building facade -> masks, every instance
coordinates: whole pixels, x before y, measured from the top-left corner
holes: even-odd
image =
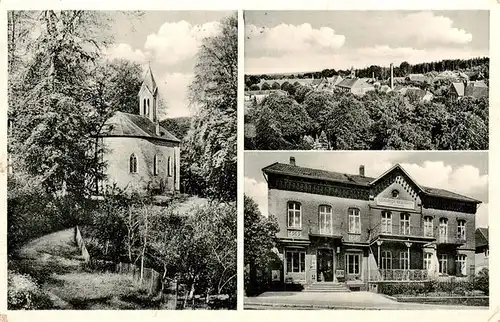
[[[180,140],[159,125],[158,114],[158,89],[151,70],[149,67],[138,95],[138,114],[133,114],[121,112],[117,112],[107,120],[98,139],[104,150],[102,157],[106,164],[106,179],[98,184],[100,192],[107,186],[115,185],[123,190],[141,194],[151,191],[160,193],[180,191]]]
[[[275,163],[262,169],[268,184],[268,212],[277,218],[280,228],[277,238],[278,252],[283,262],[282,282],[308,285],[320,282],[341,282],[354,289],[366,289],[371,282],[390,281],[425,280],[432,278],[465,277],[474,274],[475,241],[474,237],[476,208],[480,201],[448,191],[421,186],[407,174],[401,166],[396,165],[377,178],[366,177],[362,165],[358,175],[353,175],[300,167],[296,165],[293,156],[289,164]]]
[[[480,272],[484,268],[489,268],[489,229],[481,227],[476,229],[475,233],[476,247],[475,257],[476,273]]]

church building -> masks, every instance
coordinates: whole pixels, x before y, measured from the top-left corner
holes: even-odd
[[[119,111],[107,120],[98,139],[104,148],[103,159],[107,164],[105,181],[99,184],[100,193],[105,186],[115,186],[128,192],[135,192],[141,194],[151,191],[159,194],[180,191],[180,140],[159,125],[158,114],[158,88],[150,67],[149,66],[138,94],[137,114],[124,113]]]

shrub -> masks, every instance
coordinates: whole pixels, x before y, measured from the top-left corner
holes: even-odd
[[[474,279],[473,284],[474,282],[474,289],[478,290],[483,291],[485,295],[489,295],[489,269],[487,268],[483,268]]]
[[[30,310],[49,309],[53,308],[53,304],[49,297],[44,293],[40,289],[34,280],[28,275],[18,274],[9,270],[8,275],[8,310]]]

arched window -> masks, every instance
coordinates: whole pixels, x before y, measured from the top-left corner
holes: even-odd
[[[167,167],[167,172],[168,176],[172,176],[172,163],[170,155],[168,158]]]
[[[291,228],[301,228],[301,222],[302,224],[301,215],[301,204],[297,202],[288,202],[287,210],[288,222],[288,227]]]
[[[156,176],[158,175],[158,157],[155,153],[153,160],[153,175]]]
[[[137,173],[137,158],[135,154],[131,154],[129,161],[129,167],[130,173]]]
[[[144,98],[143,103],[143,115],[144,115],[148,114],[146,112],[146,98]]]
[[[149,115],[150,107],[150,100],[148,97],[147,102],[147,115]]]

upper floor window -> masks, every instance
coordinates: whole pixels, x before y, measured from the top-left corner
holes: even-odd
[[[144,98],[143,101],[143,115],[147,115],[147,109],[146,102],[146,98]]]
[[[427,217],[424,217],[424,236],[427,237],[433,237],[433,218],[429,216],[425,216]]]
[[[439,225],[439,237],[440,241],[446,241],[448,236],[448,219],[446,218],[440,218]]]
[[[333,232],[332,213],[332,209],[330,206],[322,205],[323,206],[319,206],[319,225],[320,233],[325,234],[332,234]]]
[[[410,215],[406,213],[402,213],[400,216],[400,234],[403,235],[410,235]]]
[[[158,175],[158,157],[155,153],[153,160],[153,175],[156,176]]]
[[[135,154],[131,154],[129,161],[129,169],[130,173],[137,173],[137,158]]]
[[[465,240],[466,236],[466,221],[464,220],[458,220],[457,225],[457,238],[461,240]]]
[[[360,210],[356,208],[349,208],[348,213],[349,211],[349,233],[355,233],[359,234],[361,233],[360,214]]]
[[[392,232],[392,216],[391,212],[386,211],[382,211],[381,218],[381,232],[383,233],[387,233],[391,234]]]
[[[288,227],[291,228],[301,228],[302,221],[301,218],[301,204],[297,202],[289,202],[288,205]]]

